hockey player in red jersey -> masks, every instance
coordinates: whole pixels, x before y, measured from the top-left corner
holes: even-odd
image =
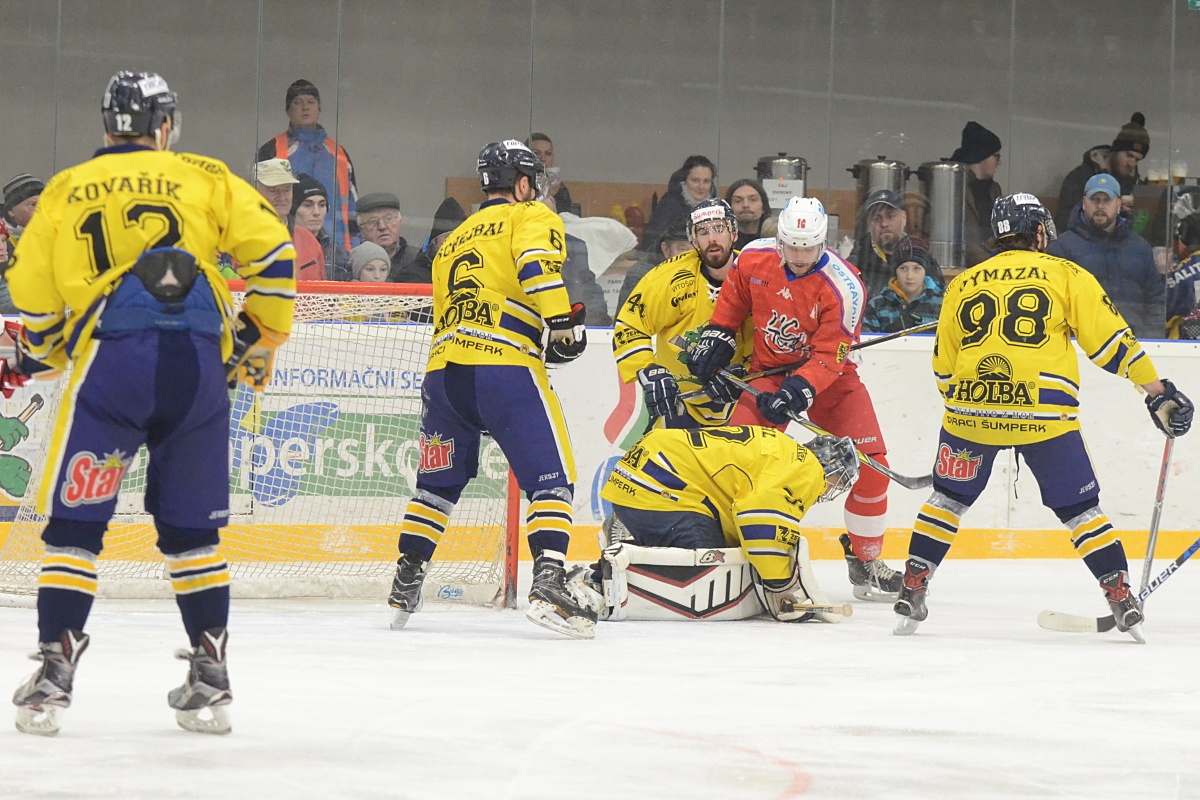
[[[825,246],[828,218],[819,200],[793,197],[779,215],[777,237],[753,242],[741,251],[720,293],[711,321],[689,355],[689,367],[705,383],[730,362],[736,347],[734,333],[749,315],[754,323],[753,351],[749,368],[751,372],[803,362],[787,374],[761,378],[752,383],[764,393],[757,398],[742,395],[729,424],[786,427],[791,414],[807,413],[810,420],[837,436],[851,436],[860,450],[886,465],[886,450],[870,396],[849,357],[851,345],[858,341],[867,295],[857,269]],[[900,589],[901,575],[880,560],[887,504],[887,478],[866,466],[845,504],[846,534],[840,536],[856,598],[891,601]]]

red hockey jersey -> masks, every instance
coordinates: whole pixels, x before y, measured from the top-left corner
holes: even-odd
[[[792,373],[804,377],[818,393],[830,385],[843,373],[855,370],[856,366],[849,358],[851,345],[858,341],[866,298],[865,288],[856,268],[833,251],[827,249],[814,270],[798,278],[787,269],[776,247],[776,239],[758,239],[742,250],[720,291],[710,322],[736,331],[747,316],[753,315],[754,335],[750,369],[754,371],[810,359]]]

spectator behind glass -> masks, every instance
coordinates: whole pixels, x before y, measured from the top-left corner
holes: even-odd
[[[291,163],[295,174],[303,173],[314,177],[326,187],[327,197],[335,199],[331,204],[333,213],[327,217],[324,225],[326,234],[337,246],[348,252],[352,245],[350,224],[356,214],[356,180],[352,163],[345,149],[333,139],[327,136],[324,128],[319,123],[321,108],[318,88],[307,80],[301,79],[292,83],[286,91],[285,108],[289,122],[289,129],[262,145],[258,152],[258,161],[262,162],[273,158],[287,158]]]
[[[466,214],[456,199],[452,197],[447,197],[442,202],[435,213],[430,233],[422,249],[422,253],[431,262],[438,249],[455,229],[466,220]]]
[[[1076,204],[1069,221],[1069,230],[1050,243],[1045,250],[1047,254],[1070,260],[1092,273],[1125,319],[1138,339],[1165,338],[1165,280],[1157,270],[1151,245],[1131,230],[1131,214],[1122,207],[1120,184],[1114,176],[1102,173],[1094,176],[1085,184],[1083,197]]]
[[[369,242],[364,242],[351,250],[350,257],[350,267],[353,281],[379,283],[387,282],[391,262],[385,250],[379,245]]]
[[[643,277],[659,263],[694,248],[687,234],[687,215],[685,214],[674,220],[664,233],[660,236],[659,255],[631,251],[640,257],[627,271],[618,295],[618,311]]]
[[[290,214],[292,206],[293,188],[298,182],[292,173],[291,163],[285,158],[274,158],[256,163],[254,171],[255,186],[276,212],[282,222],[287,226],[297,253],[296,266],[297,280],[321,281],[326,279],[326,270],[323,252],[315,237],[306,229],[296,225]]]
[[[325,232],[324,223],[328,215],[328,202],[327,191],[323,184],[310,176],[303,174],[296,176],[299,181],[292,190],[293,201],[291,213],[297,226],[302,227],[312,233],[322,248],[326,266],[327,280],[346,281],[351,279],[348,253],[343,250],[334,248],[332,241]]]
[[[1174,251],[1180,262],[1167,277],[1166,286],[1167,295],[1166,310],[1168,339],[1200,339],[1200,284],[1200,188],[1182,195],[1175,203],[1172,215],[1175,220]]]
[[[7,281],[3,276],[7,270],[9,257],[12,248],[9,239],[9,229],[4,220],[0,218],[0,313],[7,314],[17,314],[17,310],[13,304],[9,293]]]
[[[587,246],[584,240],[565,232],[566,248],[566,257],[562,266],[561,275],[571,303],[582,303],[586,310],[585,324],[589,326],[612,327],[613,320],[607,311],[607,302],[594,274],[590,269]],[[546,197],[542,201],[546,206],[557,213],[553,197]]]
[[[9,230],[10,250],[16,243],[32,216],[45,185],[46,184],[26,172],[13,177],[3,188],[3,218]]]
[[[960,147],[951,155],[950,160],[966,164],[969,169],[966,188],[966,205],[964,225],[964,241],[966,266],[972,266],[989,258],[991,254],[986,245],[992,236],[990,224],[993,203],[1002,195],[1001,186],[993,179],[1001,161],[1001,142],[998,136],[975,121],[969,121],[962,130]],[[948,278],[957,275],[961,270],[946,269],[944,274]]]
[[[410,245],[401,234],[403,223],[398,196],[390,193],[373,193],[359,197],[357,221],[363,240],[381,246],[388,254],[391,266],[387,281],[395,283],[430,284],[432,280],[432,261],[426,258],[417,247]]]
[[[555,165],[554,144],[547,135],[536,131],[531,136],[527,144],[536,155],[546,169],[546,173],[549,183],[548,193],[555,200],[555,206],[559,212],[567,212],[574,213],[572,201],[568,188],[560,181],[559,168]]]
[[[727,190],[725,198],[732,208],[737,219],[738,234],[733,248],[738,251],[755,239],[766,236],[763,231],[763,224],[773,216],[763,185],[756,180],[745,178],[735,181]]]
[[[933,264],[931,254],[922,241],[906,235],[898,241],[889,258],[889,265],[893,266],[894,276],[880,292],[869,300],[863,320],[863,329],[870,332],[889,333],[938,320],[943,298],[943,288],[928,274]]]
[[[1139,182],[1138,164],[1148,154],[1150,139],[1145,127],[1145,116],[1139,112],[1134,112],[1130,121],[1121,128],[1111,145],[1101,145],[1090,148],[1083,155],[1082,163],[1071,170],[1063,180],[1054,220],[1059,231],[1069,229],[1074,207],[1079,204],[1087,181],[1095,175],[1108,173],[1118,181],[1121,195],[1132,194],[1133,186]]]
[[[699,202],[716,196],[715,175],[715,164],[703,155],[692,155],[685,160],[682,167],[674,172],[669,179],[666,193],[658,201],[646,226],[642,241],[642,249],[649,253],[657,253],[664,233],[671,223],[683,216]]]

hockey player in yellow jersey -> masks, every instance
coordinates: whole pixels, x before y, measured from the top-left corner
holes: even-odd
[[[90,160],[59,173],[48,183],[5,277],[25,325],[18,342],[18,370],[26,376],[71,368],[53,429],[37,509],[50,517],[42,535],[47,547],[38,582],[39,668],[14,694],[20,731],[48,735],[58,732],[60,710],[70,705],[74,670],[90,638],[82,632],[98,585],[96,563],[124,474],[142,444],[149,450],[145,506],[152,517],[191,647],[175,654],[190,663],[187,680],[167,697],[182,728],[203,733],[229,733],[226,705],[232,700],[225,661],[230,573],[216,546],[229,513],[228,430],[231,410],[226,381],[240,377],[259,389],[268,381],[273,353],[290,333],[295,287],[293,246],[286,230],[255,190],[216,159],[171,151],[179,133],[178,101],[157,74],[120,72],[110,80],[102,101],[106,145]],[[232,253],[247,284],[244,310],[235,318],[233,300],[216,264],[218,250]]]
[[[421,588],[427,568],[462,491],[477,472],[481,433],[488,432],[501,448],[529,502],[527,517],[528,542],[535,561],[528,618],[536,624],[574,638],[593,638],[596,610],[578,600],[565,583],[564,560],[571,532],[575,465],[562,409],[547,376],[546,363],[561,364],[578,358],[586,345],[584,306],[571,304],[560,273],[566,250],[562,220],[536,199],[545,194],[546,174],[538,157],[521,142],[508,140],[483,147],[476,164],[487,201],[440,246],[433,263],[434,330],[426,376],[422,388],[421,456],[415,492],[406,509],[399,540],[400,556],[390,598],[393,628],[402,628],[421,603]]]
[[[1128,585],[1128,566],[1124,547],[1099,507],[1099,487],[1078,423],[1079,374],[1072,338],[1095,365],[1144,389],[1152,421],[1169,438],[1187,433],[1192,421],[1193,403],[1168,380],[1158,378],[1154,365],[1096,279],[1075,263],[1043,253],[1055,234],[1052,218],[1034,195],[1017,194],[997,199],[990,219],[998,254],[958,275],[947,289],[937,330],[932,368],[946,407],[934,471],[934,493],[918,512],[901,592],[895,606],[897,635],[911,634],[928,615],[925,600],[928,581],[952,545],[963,515],[986,486],[997,452],[1012,446],[1023,458],[1039,485],[1042,501],[1069,530],[1075,548],[1100,584],[1119,628],[1141,641],[1142,606]]]
[[[615,517],[639,546],[695,549],[741,547],[756,574],[755,582],[764,606],[773,617],[782,621],[798,621],[808,615],[788,610],[807,596],[797,556],[801,520],[815,502],[832,499],[851,487],[858,474],[858,458],[850,438],[820,437],[802,446],[781,431],[753,426],[714,426],[695,429],[657,429],[649,432],[628,450],[614,468],[600,496],[613,503]]]
[[[639,382],[650,417],[657,427],[687,428],[726,424],[740,391],[718,376],[704,386],[692,376],[684,360],[685,350],[709,322],[720,286],[733,266],[737,218],[726,201],[714,198],[700,202],[687,213],[687,234],[694,248],[659,264],[645,276],[618,312],[613,337],[613,350],[621,379],[626,383]],[[752,321],[748,319],[738,337],[739,348],[733,360],[734,370],[740,369],[749,353]],[[706,394],[684,401],[681,394],[703,388]]]

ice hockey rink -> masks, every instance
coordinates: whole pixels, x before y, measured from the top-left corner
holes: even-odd
[[[650,798],[772,800],[791,798],[1200,798],[1200,629],[1194,613],[1200,570],[1187,564],[1148,599],[1145,647],[1122,634],[1062,634],[1039,629],[1035,618],[1043,608],[1102,616],[1107,608],[1084,566],[1076,560],[950,560],[935,577],[930,594],[931,617],[913,637],[894,637],[890,605],[856,602],[854,616],[839,624],[785,625],[768,621],[601,623],[595,641],[573,641],[542,630],[512,611],[427,607],[402,632],[389,631],[384,603],[340,601],[234,601],[230,648],[234,733],[223,738],[178,730],[164,697],[187,670],[171,653],[185,642],[172,601],[98,601],[88,628],[93,642],[80,664],[74,702],[55,740],[23,735],[7,724],[0,734],[0,798]],[[0,690],[9,691],[34,667],[35,611],[0,607]],[[852,601],[842,563],[822,560],[813,565],[833,603]]]

